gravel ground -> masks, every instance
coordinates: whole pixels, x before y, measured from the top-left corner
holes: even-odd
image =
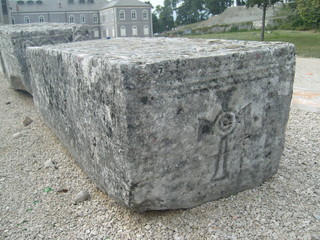
[[[298,67],[295,76],[295,85],[294,83],[295,88],[297,88],[305,90],[315,91],[319,93],[320,93],[320,59],[316,58],[302,58],[298,57],[296,61]]]
[[[66,149],[40,119],[29,95],[8,89],[7,83],[1,78],[0,85],[0,194],[0,239],[108,239],[112,240],[141,239],[190,239],[194,240],[211,239],[320,239],[320,128],[319,130],[320,114],[292,108],[287,130],[286,144],[278,173],[260,187],[242,192],[234,196],[205,204],[193,209],[155,212],[135,213],[118,205],[106,195],[99,191],[76,164]],[[320,61],[309,59],[298,59],[297,76],[296,83],[303,83],[305,75],[301,66],[313,66],[312,72],[319,74]],[[90,200],[75,204],[74,199],[81,190],[88,190],[91,196]],[[24,126],[23,121],[28,115],[33,121],[30,125]]]

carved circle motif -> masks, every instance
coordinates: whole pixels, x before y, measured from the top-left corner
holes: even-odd
[[[231,133],[234,128],[235,128],[236,122],[235,114],[232,112],[222,112],[218,117],[217,122],[217,126],[219,130],[219,131],[222,135],[226,135]]]
[[[162,75],[164,71],[164,67],[163,66],[159,66],[157,70],[158,75]]]

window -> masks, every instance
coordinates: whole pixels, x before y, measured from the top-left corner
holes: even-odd
[[[104,15],[105,21],[106,23],[108,20],[108,15],[106,14]]]
[[[94,0],[88,0],[88,3],[94,3]]]
[[[24,22],[25,24],[29,24],[30,22],[30,18],[27,16],[24,17]]]
[[[93,33],[94,31],[94,38],[99,38],[99,30],[98,29],[94,29]]]
[[[137,36],[138,35],[137,32],[137,26],[133,26],[132,29],[132,36]]]
[[[41,23],[45,22],[45,20],[44,16],[40,15],[42,16],[39,16],[39,22]]]
[[[79,0],[79,3],[85,3],[85,0]]]
[[[86,21],[85,16],[86,15],[82,14],[80,16],[80,23],[85,23]]]
[[[11,17],[11,24],[14,25],[15,25],[15,18],[13,17]]]
[[[131,13],[131,18],[132,20],[136,20],[137,18],[136,10],[132,10]]]
[[[126,36],[126,27],[125,26],[121,26],[120,31],[120,36],[122,36],[122,37]]]
[[[125,20],[125,11],[124,10],[120,10],[119,15],[119,19],[121,20]]]
[[[40,4],[44,3],[40,0],[36,1],[36,4]]]
[[[149,35],[149,28],[146,24],[144,27],[144,35]]]
[[[75,19],[73,15],[70,15],[69,18],[69,23],[75,23]]]
[[[93,23],[98,23],[98,16],[99,15],[95,14],[93,16]]]
[[[74,0],[68,0],[69,5],[70,4],[73,4],[74,2]]]
[[[7,1],[6,0],[2,0],[1,2],[2,8],[2,14],[4,15],[8,15],[8,8]]]
[[[148,19],[148,11],[147,10],[143,10],[142,15],[143,19]]]

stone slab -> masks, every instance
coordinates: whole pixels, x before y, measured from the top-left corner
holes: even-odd
[[[25,56],[26,47],[31,46],[40,46],[50,44],[66,43],[76,41],[89,40],[89,29],[87,25],[71,24],[61,23],[63,24],[53,23],[41,23],[36,24],[8,25],[0,26],[0,75],[8,81],[11,88],[18,90],[24,90],[31,93],[31,89],[29,71],[26,61]]]
[[[188,208],[210,201],[235,194],[240,191],[258,186],[276,173],[284,146],[286,124],[288,119],[294,75],[295,53],[293,44],[274,42],[253,42],[218,40],[199,40],[156,38],[152,39],[122,39],[91,41],[40,47],[28,48],[27,54],[32,73],[34,101],[43,119],[68,148],[76,160],[98,187],[124,205],[137,211]]]

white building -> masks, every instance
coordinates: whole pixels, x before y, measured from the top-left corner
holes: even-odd
[[[72,23],[85,24],[89,25],[92,34],[94,38],[109,37],[136,36],[143,37],[152,36],[152,26],[151,5],[137,0],[115,0],[111,1],[103,0],[25,0],[19,0],[15,1],[11,0],[9,1],[11,17],[8,16],[7,19],[11,18],[11,24],[24,24],[44,22],[67,23]],[[8,0],[0,0],[4,1]]]

